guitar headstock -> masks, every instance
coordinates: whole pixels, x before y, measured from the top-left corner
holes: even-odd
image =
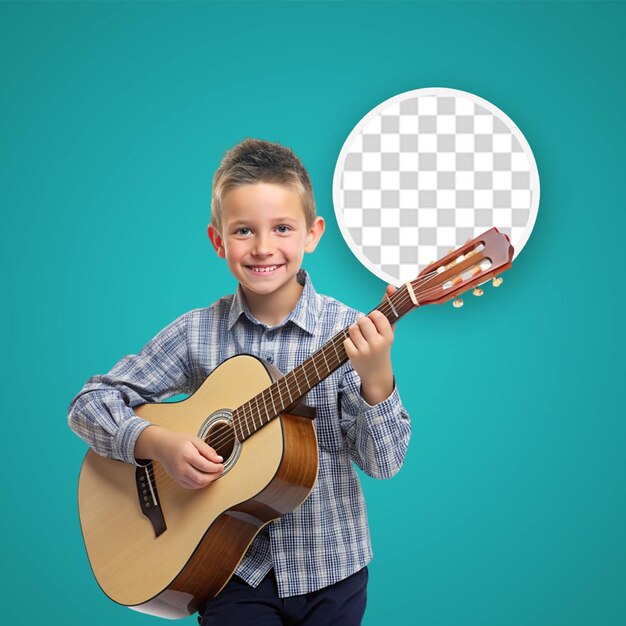
[[[494,286],[498,286],[503,280],[497,276],[511,267],[514,250],[507,235],[501,233],[494,227],[423,269],[415,280],[409,282],[419,305],[448,302],[453,297],[455,306],[462,306],[462,302],[457,296],[475,286],[475,295],[482,295],[482,290],[477,286],[492,278]]]

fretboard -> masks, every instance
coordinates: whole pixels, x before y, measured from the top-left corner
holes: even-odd
[[[343,343],[349,336],[347,328],[338,333],[321,348],[290,372],[276,381],[270,386],[233,411],[233,420],[237,437],[242,442],[281,413],[286,411],[313,388],[345,363],[348,359]],[[405,284],[391,296],[385,298],[376,309],[384,314],[392,325],[415,306]]]

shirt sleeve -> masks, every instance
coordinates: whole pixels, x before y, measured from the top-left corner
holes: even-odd
[[[149,402],[158,402],[179,393],[190,393],[192,383],[187,344],[187,318],[185,314],[170,324],[155,337],[136,355],[128,355],[118,362],[108,374],[91,377],[70,404],[68,417],[69,427],[98,454],[137,465],[134,453],[136,440],[144,429],[152,423],[134,414],[133,407]]]
[[[345,441],[352,459],[358,467],[371,477],[381,479],[389,478],[396,474],[402,467],[410,438],[411,426],[409,415],[403,406],[396,385],[390,396],[379,404],[371,406],[362,397],[360,393],[361,381],[354,368],[349,367],[342,379],[339,391],[340,413],[340,423]]]

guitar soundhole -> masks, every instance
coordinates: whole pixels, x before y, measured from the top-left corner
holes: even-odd
[[[199,431],[198,436],[214,449],[223,457],[223,461],[224,469],[221,476],[225,475],[234,467],[238,460],[242,450],[242,445],[237,438],[233,424],[232,410],[228,409],[219,409],[206,418]]]
[[[230,422],[220,421],[213,424],[209,429],[204,439],[208,445],[215,449],[218,454],[222,456],[225,462],[229,459],[233,453],[235,442],[235,437],[234,428]]]

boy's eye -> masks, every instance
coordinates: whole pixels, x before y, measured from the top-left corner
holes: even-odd
[[[277,228],[278,232],[282,233],[286,233],[290,231],[292,229],[287,225],[279,225]]]
[[[250,233],[250,229],[246,227],[239,227],[241,228],[237,228],[235,232],[240,235],[246,235]]]

